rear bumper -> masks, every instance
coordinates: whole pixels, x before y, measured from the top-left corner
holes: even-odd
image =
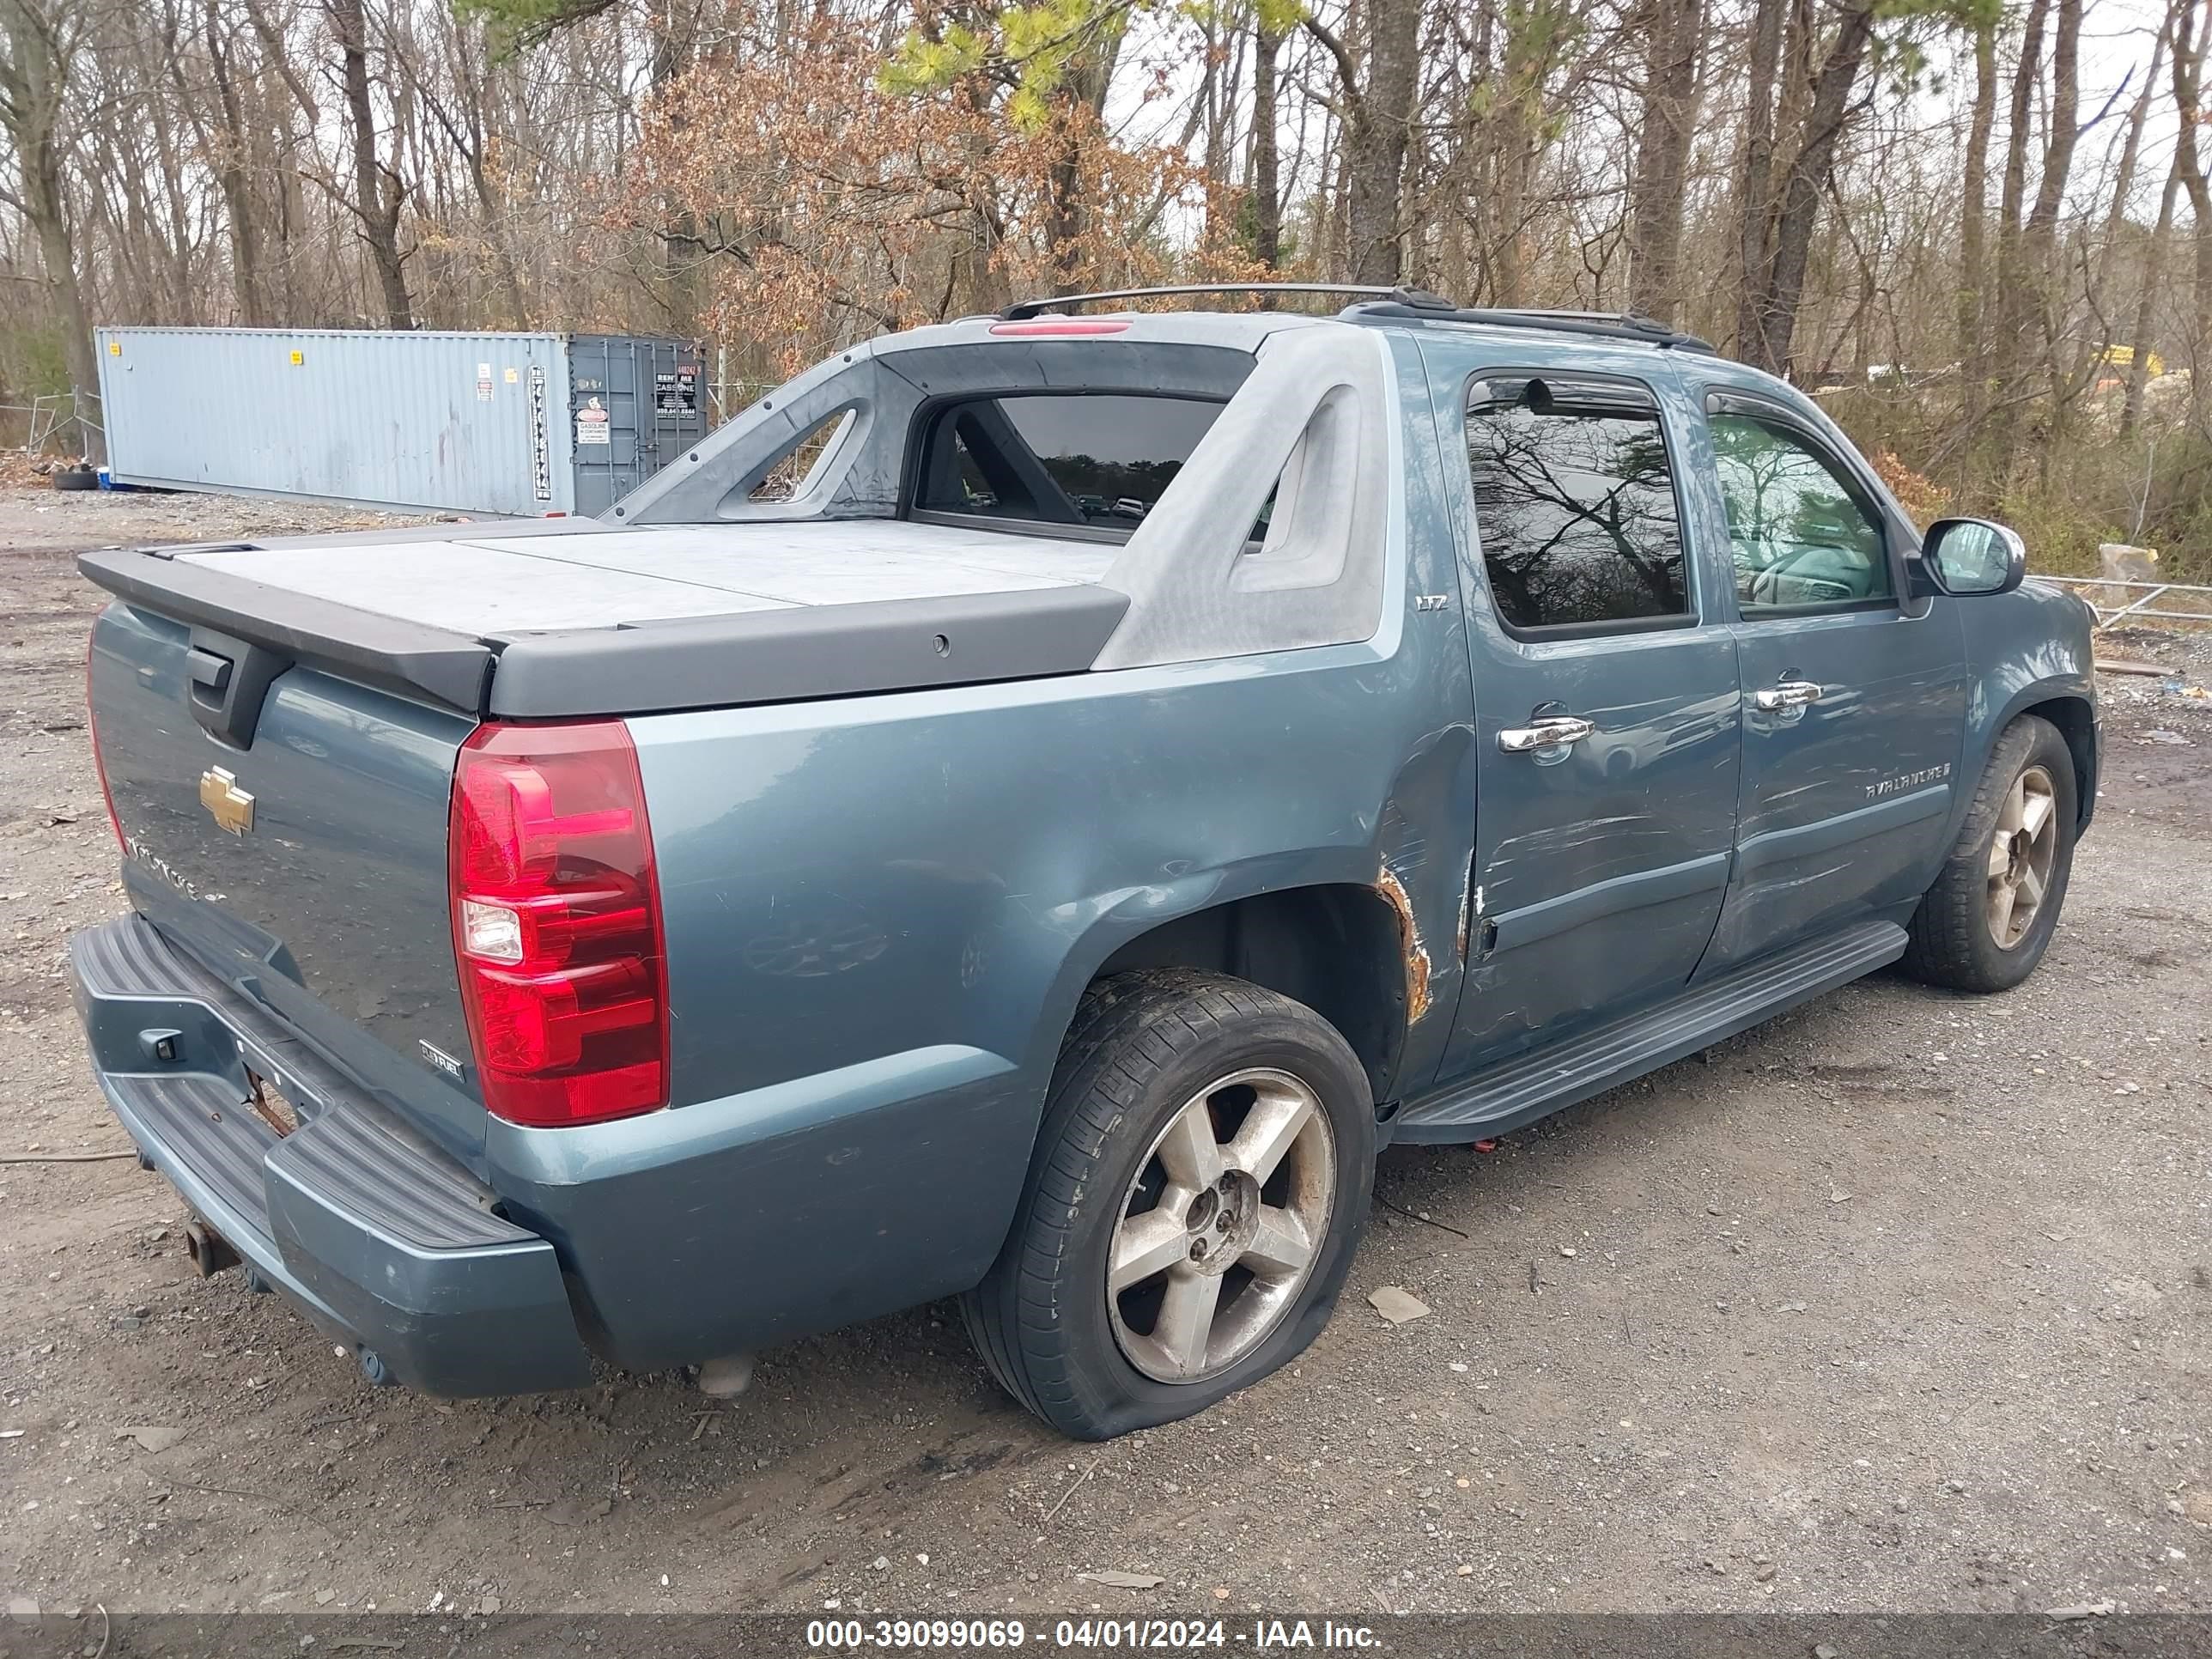
[[[76,999],[101,1090],[143,1155],[264,1280],[296,1304],[326,1336],[360,1354],[371,1374],[448,1397],[512,1394],[584,1385],[591,1371],[552,1243],[495,1213],[493,1195],[456,1164],[424,1143],[261,1010],[171,948],[151,924],[134,914],[75,935],[69,950]],[[298,1109],[299,1127],[282,1138],[246,1102],[246,1068],[272,1082]]]

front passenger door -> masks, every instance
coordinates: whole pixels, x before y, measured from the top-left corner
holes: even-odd
[[[1735,584],[1744,734],[1737,859],[1719,927],[1700,977],[1852,921],[1908,908],[1933,877],[1950,812],[1963,726],[1966,678],[1961,629],[1948,603],[1904,599],[1903,534],[1850,458],[1788,405],[1728,392],[1708,398],[1707,420]]]

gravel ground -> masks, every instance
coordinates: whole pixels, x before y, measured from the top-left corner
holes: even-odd
[[[1879,975],[1503,1143],[1494,1151],[1399,1149],[1384,1156],[1378,1216],[1333,1327],[1297,1366],[1199,1419],[1091,1448],[1055,1440],[996,1393],[942,1306],[769,1353],[750,1395],[719,1408],[673,1376],[615,1377],[575,1395],[451,1404],[370,1389],[276,1300],[191,1275],[173,1193],[127,1161],[0,1165],[1,1583],[46,1606],[137,1609],[1080,1611],[1162,1613],[1288,1607],[1404,1610],[2027,1610],[2110,1599],[2124,1609],[2212,1609],[2212,702],[2139,678],[2111,684],[2108,787],[2045,969],[2008,998],[1968,1000]],[[121,906],[81,707],[83,638],[96,605],[68,554],[117,539],[203,538],[335,520],[266,503],[0,492],[0,670],[12,687],[0,827],[0,1154],[111,1151],[124,1142],[88,1079],[63,972],[64,936]],[[2212,681],[2212,642],[2134,638],[2124,651],[2172,663],[2178,687]],[[1380,1285],[1407,1288],[1433,1311],[1391,1328],[1366,1301]],[[1109,1570],[1159,1576],[1153,1589],[1104,1589],[1079,1576]]]

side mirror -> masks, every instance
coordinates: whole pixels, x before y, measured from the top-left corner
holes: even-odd
[[[2026,574],[2026,549],[2021,538],[2012,530],[1987,520],[1967,518],[1942,519],[1929,526],[1923,540],[1920,556],[1923,568],[1942,593],[1956,598],[2006,593],[2020,587]]]

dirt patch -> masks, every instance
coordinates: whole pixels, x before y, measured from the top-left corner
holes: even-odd
[[[65,492],[39,486],[0,485],[0,553],[54,556],[66,560],[89,548],[311,533],[427,523],[453,515],[396,515],[359,509],[216,495],[143,490]]]
[[[0,489],[12,490],[48,489],[51,472],[63,463],[52,458],[29,456],[17,449],[0,449]]]
[[[1395,1149],[1382,1163],[1379,1208],[1331,1328],[1296,1367],[1198,1419],[1094,1447],[1055,1439],[994,1389],[945,1308],[923,1309],[763,1355],[752,1394],[722,1407],[675,1376],[614,1376],[575,1395],[459,1404],[374,1389],[277,1300],[191,1273],[175,1194],[130,1162],[0,1166],[1,1580],[47,1606],[155,1610],[732,1609],[1200,1613],[1273,1608],[1589,1610],[2036,1609],[2111,1599],[2125,1609],[2212,1607],[2212,869],[2203,851],[2212,744],[2136,744],[2191,711],[2114,699],[2112,765],[2049,963],[2011,997],[1965,1000],[1879,975],[1503,1143],[1498,1151]],[[120,1151],[125,1140],[90,1084],[62,971],[64,936],[121,906],[81,707],[83,630],[94,603],[65,554],[92,541],[224,537],[285,519],[257,503],[0,495],[0,662],[10,692],[0,798],[0,1153]],[[1392,1328],[1366,1303],[1385,1284],[1417,1293],[1431,1316]],[[1079,1573],[1158,1575],[1154,1590],[1104,1589]],[[159,1451],[118,1430],[181,1430]]]
[[[2159,676],[2100,674],[2100,694],[2106,721],[2106,773],[2103,793],[2112,809],[2130,817],[2201,830],[2212,823],[2212,629],[2172,634],[2118,629],[2100,636],[2099,656],[2158,665],[2167,672]]]

